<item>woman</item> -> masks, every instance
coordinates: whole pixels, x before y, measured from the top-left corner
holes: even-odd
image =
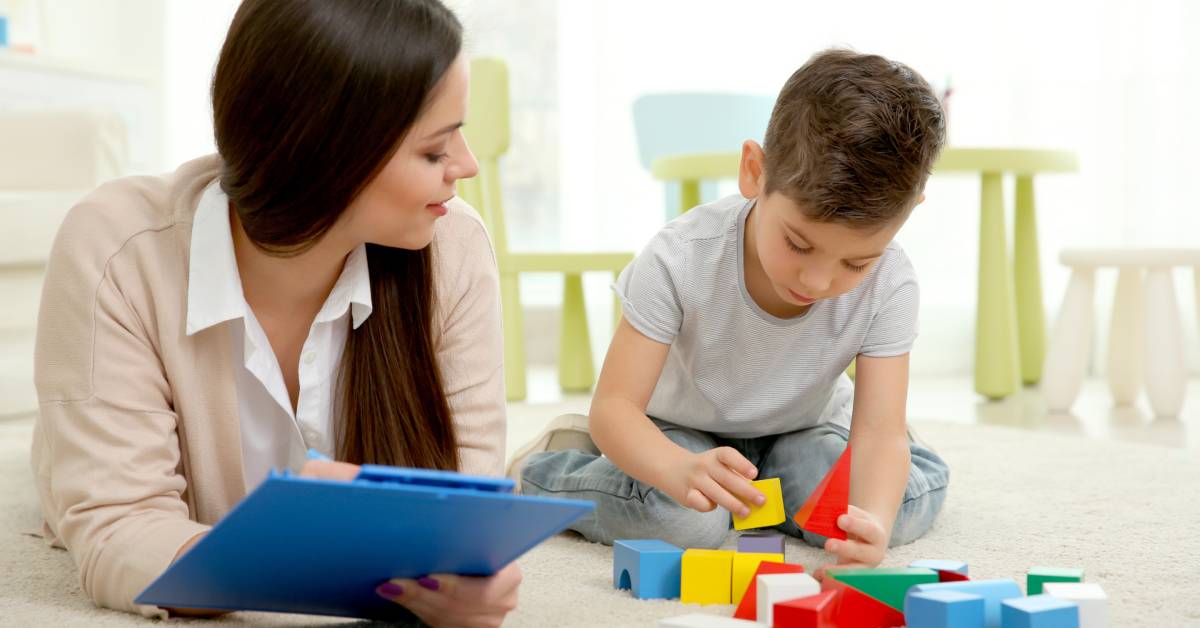
[[[361,463],[396,464],[496,475],[502,471],[505,427],[497,273],[488,237],[476,213],[454,198],[455,180],[475,175],[477,167],[460,130],[466,110],[468,78],[459,22],[438,0],[244,0],[233,21],[214,74],[212,95],[218,155],[186,163],[171,176],[122,179],[103,186],[74,208],[60,230],[47,270],[37,341],[36,380],[41,408],[32,453],[48,539],[68,549],[80,567],[83,589],[99,605],[163,617],[173,610],[133,605],[132,599],[274,468],[300,468],[305,475],[349,479]],[[520,571],[514,564],[488,579],[447,576],[380,584],[378,591],[432,625],[497,625],[515,605]],[[310,446],[346,463],[302,462]]]

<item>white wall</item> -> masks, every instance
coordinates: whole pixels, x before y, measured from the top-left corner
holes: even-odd
[[[951,145],[1060,147],[1078,152],[1080,173],[1042,177],[1037,186],[1048,324],[1052,320],[1067,280],[1056,254],[1066,246],[1149,245],[1200,245],[1200,209],[1189,176],[1200,164],[1193,147],[1200,144],[1200,123],[1192,111],[1200,95],[1200,42],[1200,5],[1179,0],[1144,3],[1043,2],[1020,0],[986,11],[979,4],[939,0],[914,3],[871,1],[820,4],[757,0],[732,4],[718,0],[560,2],[560,93],[562,97],[559,179],[563,182],[563,243],[638,247],[660,226],[662,193],[636,162],[630,110],[633,99],[641,92],[671,90],[729,90],[773,93],[810,54],[834,44],[904,60],[937,84],[952,82]],[[972,178],[944,176],[930,181],[927,200],[899,236],[921,273],[923,283],[922,338],[914,355],[915,373],[966,373],[971,368],[977,262],[978,182]],[[1194,321],[1191,278],[1179,277],[1187,321]],[[1197,363],[1196,324],[1187,325],[1192,363]],[[1105,281],[1101,298],[1112,294]]]

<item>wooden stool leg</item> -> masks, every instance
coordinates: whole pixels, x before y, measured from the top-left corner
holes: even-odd
[[[1186,386],[1185,361],[1182,343],[1182,326],[1176,299],[1171,268],[1149,268],[1146,280],[1145,308],[1146,374],[1146,389],[1152,407],[1157,417],[1177,417],[1182,407]]]
[[[577,273],[564,275],[562,318],[559,347],[559,382],[562,390],[575,392],[590,391],[595,379],[581,275]]]
[[[1069,411],[1079,392],[1085,375],[1090,352],[1093,314],[1093,292],[1095,269],[1090,267],[1076,267],[1073,271],[1054,329],[1046,359],[1041,387],[1049,410],[1057,413]]]
[[[1018,347],[1012,273],[1006,241],[1002,184],[1002,175],[998,173],[984,173],[981,178],[981,210],[975,368],[975,391],[990,399],[1001,399],[1015,392],[1019,383]]]
[[[521,401],[527,396],[526,384],[526,358],[522,308],[519,291],[519,275],[515,273],[501,273],[500,284],[504,340],[504,359],[506,394],[506,399],[510,401]]]
[[[1130,405],[1135,402],[1142,383],[1143,319],[1142,269],[1134,267],[1122,267],[1119,272],[1116,292],[1114,297],[1109,337],[1107,364],[1107,379],[1114,402],[1118,405]]]
[[[1040,381],[1045,352],[1045,313],[1043,301],[1033,179],[1033,175],[1018,175],[1016,179],[1014,233],[1014,278],[1018,331],[1021,376],[1023,384],[1034,385]]]

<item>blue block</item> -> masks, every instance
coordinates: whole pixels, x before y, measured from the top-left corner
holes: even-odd
[[[929,592],[907,594],[904,605],[904,614],[907,625],[922,628],[983,628],[985,624],[985,599],[979,595],[951,590],[940,590]]]
[[[965,576],[969,576],[969,568],[966,562],[955,560],[925,559],[911,562],[908,566],[910,568],[921,568],[930,569],[936,571],[947,571],[957,573]]]
[[[680,597],[682,549],[660,540],[615,540],[613,546],[613,585],[615,589],[630,589],[635,597],[641,599],[672,599]]]
[[[8,21],[6,17],[0,15],[0,48],[7,47],[8,45]]]
[[[1080,628],[1079,606],[1074,602],[1045,595],[1035,595],[1022,598],[1007,600],[1002,603],[1002,628]]]
[[[1001,603],[1005,600],[1022,597],[1023,595],[1017,583],[1012,580],[998,579],[996,580],[986,580],[943,582],[916,585],[909,589],[909,595],[916,593],[925,593],[939,591],[957,591],[977,595],[984,598],[985,608],[985,628],[1001,628]]]

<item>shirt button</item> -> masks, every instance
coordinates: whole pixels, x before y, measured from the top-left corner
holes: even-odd
[[[311,351],[304,354],[303,359],[306,364],[311,364],[315,361],[316,357],[315,352]]]

